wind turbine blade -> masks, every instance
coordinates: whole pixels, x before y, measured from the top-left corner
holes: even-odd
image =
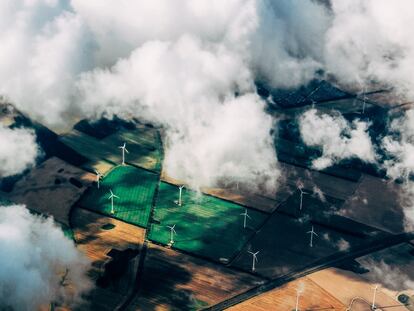
[[[126,153],[128,153],[130,152],[125,148],[124,149]]]
[[[252,218],[246,213],[246,216],[250,219]]]

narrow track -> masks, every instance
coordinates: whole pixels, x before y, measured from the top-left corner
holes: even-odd
[[[139,256],[138,264],[136,270],[134,281],[128,293],[125,298],[117,307],[114,311],[123,311],[127,309],[134,299],[140,293],[142,286],[142,282],[141,282],[144,269],[145,260],[148,248],[148,238],[151,227],[152,222],[160,185],[161,181],[162,164],[161,163],[160,172],[158,178],[158,182],[155,190],[148,221],[147,227],[145,231],[144,242],[141,249]],[[161,137],[160,133],[157,131],[160,144],[160,149],[162,155],[163,153],[163,149]]]

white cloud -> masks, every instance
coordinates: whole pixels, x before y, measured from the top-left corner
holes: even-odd
[[[178,0],[173,3],[167,0],[120,1],[42,0],[31,1],[17,0],[4,0],[0,5],[0,93],[6,95],[17,107],[31,116],[55,126],[70,121],[72,116],[83,117],[99,113],[143,117],[166,127],[168,140],[167,154],[173,154],[182,147],[173,144],[193,141],[191,134],[194,124],[209,131],[215,122],[209,118],[219,115],[223,105],[232,101],[235,92],[242,95],[255,93],[254,81],[263,80],[274,87],[294,87],[306,83],[315,76],[315,71],[322,69],[333,75],[342,83],[366,83],[371,79],[397,88],[408,96],[413,89],[411,69],[414,63],[414,45],[411,39],[410,25],[414,13],[412,0],[402,0],[395,4],[385,0],[351,1],[332,0],[329,7],[316,1],[221,0]],[[371,146],[368,142],[364,122],[355,122],[348,126],[353,139],[337,139],[341,149],[334,153],[326,140],[325,156],[314,162],[315,167],[323,168],[342,158],[359,157],[367,161],[373,161]],[[198,167],[200,172],[216,166],[209,161],[204,162],[206,167],[196,166],[187,161],[183,170],[193,182],[213,185],[218,180],[201,172],[198,177],[193,168]],[[270,155],[270,143],[266,152],[261,148],[244,149],[257,167],[248,166],[250,172],[263,172],[263,167],[275,168],[275,161],[266,156],[267,165],[257,164],[263,153]],[[258,107],[252,117],[258,118],[252,123],[259,124],[263,119],[266,129],[258,129],[259,141],[270,142],[271,125]],[[236,144],[242,140],[243,128],[239,128],[227,151],[240,149]],[[176,156],[171,156],[177,162],[169,164],[170,169],[183,166]],[[239,121],[231,119],[228,126],[234,127]],[[244,113],[251,112],[249,105],[240,105],[247,109]],[[258,106],[263,107],[261,100],[254,99]],[[210,125],[203,127],[206,119]]]
[[[407,230],[412,230],[414,227],[414,183],[410,178],[414,171],[414,110],[408,110],[403,117],[393,120],[389,127],[390,134],[382,139],[382,147],[388,158],[384,161],[383,165],[387,172],[387,175],[393,179],[397,179],[399,178],[403,181],[400,197],[401,204],[404,208],[405,222],[405,226]]]
[[[401,95],[413,98],[414,82],[412,70],[414,66],[414,43],[412,39],[412,32],[414,17],[414,2],[410,0],[401,0],[392,2],[385,0],[332,0],[333,17],[332,25],[326,33],[325,60],[327,69],[343,82],[348,83],[362,82],[367,83],[372,80],[388,86],[395,87]]]
[[[64,236],[60,228],[56,226],[51,218],[46,219],[39,216],[31,215],[25,206],[16,206],[0,207],[0,247],[2,251],[0,257],[0,309],[6,309],[11,306],[13,310],[37,310],[41,306],[47,306],[50,302],[73,303],[80,301],[80,295],[88,290],[91,284],[85,276],[88,267],[88,263],[75,247],[73,242]],[[65,281],[71,286],[60,286],[61,280],[67,269],[69,270]]]
[[[35,164],[36,158],[40,155],[40,151],[36,141],[36,136],[32,130],[21,128],[10,129],[0,125],[0,143],[1,147],[0,152],[0,177],[5,177],[18,174]]]
[[[65,9],[68,5],[63,1],[40,1],[7,0],[1,2],[0,9],[0,38],[2,45],[0,52],[0,93],[6,96],[21,110],[30,114],[30,116],[50,124],[61,124],[65,122],[64,115],[73,109],[73,85],[76,75],[83,70],[90,68],[91,57],[90,59],[91,42],[89,42],[88,35],[79,16]]]
[[[300,134],[305,144],[312,147],[320,147],[322,150],[322,156],[316,159],[312,163],[315,169],[321,170],[341,161],[342,159],[358,158],[366,162],[374,162],[376,158],[374,147],[367,131],[369,125],[363,121],[355,120],[351,123],[339,114],[338,115],[318,114],[317,109],[311,109],[302,114],[299,119]]]
[[[189,36],[184,36],[175,43],[155,41],[147,43],[132,53],[130,58],[121,60],[110,70],[96,70],[83,76],[79,84],[84,111],[87,115],[102,114],[141,117],[166,126],[166,153],[165,166],[167,173],[196,187],[207,186],[215,186],[220,182],[232,179],[258,186],[262,183],[268,191],[274,190],[278,173],[272,138],[270,134],[273,124],[272,119],[264,112],[265,106],[263,101],[256,95],[248,93],[254,90],[250,73],[239,56],[221,45],[205,45],[196,38]],[[235,98],[234,92],[247,93]]]

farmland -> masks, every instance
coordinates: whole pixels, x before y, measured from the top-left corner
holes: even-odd
[[[120,130],[102,139],[98,139],[76,130],[74,130],[62,136],[60,140],[89,160],[84,166],[84,168],[91,171],[100,167],[103,167],[105,171],[111,167],[122,163],[122,154],[118,147],[125,142],[129,153],[126,154],[126,163],[131,165],[158,172],[160,171],[162,157],[161,144],[159,139],[157,130],[151,128],[139,127],[133,130]]]
[[[12,192],[8,194],[8,198],[14,202],[24,204],[32,211],[46,215],[53,215],[54,219],[60,223],[69,226],[69,214],[72,207],[85,191],[88,185],[92,184],[95,176],[69,164],[57,158],[54,157],[47,160],[36,168],[30,171],[30,173],[17,182]],[[54,200],[50,199],[54,197],[59,197],[59,204]]]
[[[365,241],[365,237],[352,232],[347,232],[336,230],[329,226],[312,220],[309,215],[302,218],[291,217],[285,214],[276,212],[270,218],[255,237],[250,240],[243,251],[233,264],[239,268],[246,270],[250,270],[251,264],[251,256],[247,251],[251,249],[254,251],[260,251],[257,272],[261,275],[268,277],[278,277],[294,270],[302,268],[310,264],[320,258],[326,257],[341,250],[346,250],[354,246],[359,245]],[[349,224],[347,219],[334,219],[338,226],[348,227],[353,228],[354,224]],[[313,247],[310,247],[310,237],[308,232],[311,230],[312,225],[318,236],[314,237]],[[285,260],[289,257],[289,261]]]
[[[248,208],[248,213],[251,219],[247,219],[247,228],[243,228],[243,217],[241,214],[246,210],[242,206],[210,196],[184,189],[182,198],[183,204],[179,207],[175,202],[178,198],[178,187],[167,183],[162,182],[160,186],[154,216],[154,222],[151,226],[149,238],[155,242],[167,245],[170,240],[170,230],[167,226],[176,225],[175,229],[177,233],[173,247],[191,253],[218,261],[222,258],[231,259],[243,246],[254,233],[263,223],[267,217],[267,214]]]
[[[222,266],[169,249],[154,244],[150,244],[145,262],[144,270],[142,278],[142,286],[140,294],[133,302],[127,310],[129,311],[146,310],[193,310],[217,303],[235,294],[248,289],[260,283],[261,279],[243,272],[235,271]]]
[[[146,227],[148,223],[149,215],[158,180],[158,175],[148,171],[130,166],[118,166],[109,172],[102,181],[99,189],[96,187],[92,188],[82,199],[78,204],[85,208],[105,215],[110,216],[141,227]],[[108,198],[110,194],[110,190],[120,198],[114,198],[114,214],[111,213],[111,202]]]
[[[265,311],[269,310],[288,311],[295,310],[296,299],[298,290],[303,292],[299,300],[299,310],[336,310],[341,311],[345,310],[345,306],[340,301],[317,285],[316,283],[306,277],[287,284],[281,287],[265,293],[245,301],[235,306],[228,309],[230,311]]]
[[[71,220],[74,236],[77,246],[88,258],[91,262],[91,268],[89,272],[89,278],[95,283],[104,273],[105,269],[105,265],[111,261],[111,251],[114,249],[121,251],[125,250],[129,248],[136,249],[140,249],[144,239],[144,229],[107,217],[79,208],[75,208],[72,214]],[[127,271],[118,278],[117,282],[108,286],[96,286],[89,295],[88,299],[91,303],[90,308],[94,310],[113,310],[122,300],[131,281],[130,279],[133,274],[129,267],[125,265]]]

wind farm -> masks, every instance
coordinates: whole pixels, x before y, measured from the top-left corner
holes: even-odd
[[[50,209],[69,228],[74,221],[79,226],[72,229],[76,241],[80,241],[92,233],[84,221],[80,222],[80,214],[94,224],[94,230],[109,232],[98,239],[104,239],[108,246],[107,251],[97,248],[97,244],[83,247],[100,260],[99,269],[94,269],[94,278],[99,285],[110,281],[105,263],[113,262],[117,265],[122,265],[111,252],[122,254],[134,250],[138,252],[130,258],[137,264],[141,263],[156,272],[174,258],[183,258],[192,268],[191,273],[203,273],[203,285],[189,282],[187,289],[195,297],[184,301],[178,301],[173,280],[164,288],[154,292],[147,285],[142,284],[146,289],[142,296],[124,291],[125,297],[131,297],[130,306],[138,308],[144,302],[148,304],[161,303],[158,295],[168,297],[168,306],[178,304],[184,308],[204,309],[217,304],[217,308],[230,304],[235,308],[262,298],[276,304],[281,303],[277,297],[290,297],[284,286],[291,287],[288,280],[280,289],[261,290],[254,295],[237,300],[253,290],[259,290],[261,284],[272,284],[317,263],[348,255],[348,250],[353,248],[357,252],[368,248],[371,241],[392,239],[392,234],[354,219],[343,217],[332,211],[339,210],[347,198],[330,189],[333,180],[340,180],[338,176],[316,174],[312,182],[317,182],[321,190],[315,192],[304,175],[293,175],[289,177],[287,187],[280,191],[279,200],[267,198],[269,203],[255,205],[253,197],[237,188],[237,195],[228,190],[219,192],[215,189],[196,190],[184,185],[185,181],[172,179],[157,166],[150,165],[140,159],[146,147],[149,156],[162,154],[162,148],[154,128],[138,125],[136,129],[128,130],[121,128],[100,141],[96,139],[96,152],[77,146],[63,134],[61,140],[67,146],[86,158],[79,168],[88,176],[88,187],[81,187],[81,197],[70,207],[72,215],[60,216]],[[291,303],[285,305],[290,310],[301,310],[311,302],[315,304],[315,298],[310,298],[306,295],[317,295],[322,307],[327,301],[330,306],[346,306],[347,301],[331,299],[330,285],[321,292],[308,282],[321,282],[310,273],[310,279],[302,282],[308,284],[300,294],[293,294]],[[232,294],[220,294],[220,301],[204,295],[204,291],[221,291],[207,286],[211,274],[228,279],[227,288],[232,288]],[[372,285],[367,281],[367,294],[363,301],[356,295],[349,298],[350,309],[364,301],[372,301]],[[112,152],[110,142],[122,141],[129,136],[129,131],[142,133],[146,139],[129,141],[129,151],[125,142],[112,144]],[[104,305],[96,304],[106,292],[95,290],[90,298],[99,308],[106,309]],[[143,272],[136,271],[150,285],[155,276],[144,268]],[[123,300],[114,295],[114,299],[107,307],[112,308],[123,304]],[[131,282],[135,274],[123,272],[121,282]],[[182,275],[187,268],[178,265],[168,268]],[[238,289],[230,287],[231,280],[237,278]],[[119,244],[116,239],[124,240],[119,234],[125,234],[128,239]],[[53,158],[47,162],[64,163],[61,159]],[[132,232],[141,236],[138,240],[131,237]],[[201,269],[208,263],[210,271]],[[345,185],[352,185],[353,181],[345,181]],[[163,161],[157,156],[154,163]],[[21,181],[19,188],[27,187]],[[150,145],[159,147],[156,152]],[[162,261],[161,267],[154,263]],[[102,147],[109,151],[102,153]],[[382,292],[378,299],[384,299]],[[89,143],[95,139],[91,135]]]
[[[5,0],[0,5],[0,231],[0,311],[219,311],[223,310],[244,311],[414,311],[414,97],[412,28],[414,7],[413,1],[357,0],[248,0],[112,1],[48,0],[24,1]]]

